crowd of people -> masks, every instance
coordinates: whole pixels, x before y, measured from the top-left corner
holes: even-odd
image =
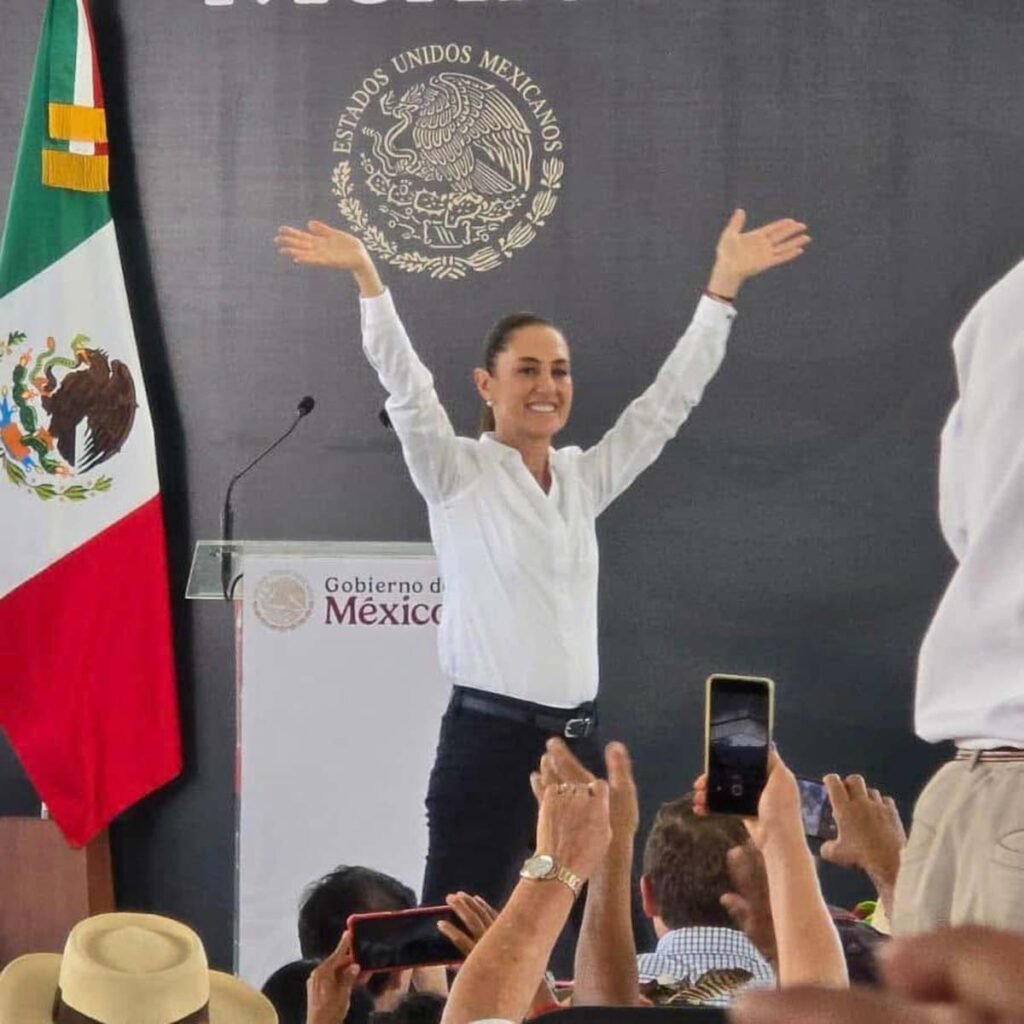
[[[706,813],[705,778],[695,780],[693,791],[660,807],[646,838],[638,894],[658,940],[655,949],[638,954],[631,908],[634,885],[633,858],[640,810],[629,754],[621,742],[607,745],[603,780],[588,771],[561,738],[551,738],[530,782],[536,801],[536,851],[588,885],[576,944],[574,976],[561,988],[553,986],[547,972],[550,955],[577,898],[573,887],[549,872],[545,878],[522,877],[499,913],[480,896],[458,892],[447,897],[462,926],[438,925],[466,958],[449,995],[445,971],[429,968],[363,976],[353,958],[352,937],[345,923],[351,915],[413,908],[414,896],[401,882],[366,868],[342,866],[310,887],[299,911],[299,937],[304,959],[282,967],[263,986],[285,1024],[338,1024],[343,1005],[349,1024],[359,1024],[371,1013],[401,1020],[460,1022],[488,1018],[519,1020],[571,1006],[727,1006],[746,990],[807,985],[844,987],[850,978],[874,979],[872,948],[884,940],[883,932],[825,905],[804,827],[796,779],[775,753],[756,820]],[[858,777],[828,777],[840,834],[821,849],[833,862],[867,871],[885,901],[892,887],[884,867],[897,858],[906,837],[892,803]]]
[[[775,750],[755,819],[707,814],[705,776],[696,779],[690,792],[659,807],[644,843],[638,892],[658,939],[655,949],[638,954],[630,910],[633,854],[639,821],[638,801],[629,754],[621,742],[607,745],[605,778],[590,773],[561,739],[551,738],[530,783],[537,802],[536,850],[567,870],[570,879],[587,882],[572,982],[555,988],[547,972],[549,957],[577,899],[574,887],[555,876],[521,878],[499,912],[479,897],[453,893],[447,901],[462,923],[462,931],[441,924],[465,956],[448,991],[444,971],[397,971],[385,984],[359,973],[348,930],[320,963],[307,959],[306,1001],[276,1002],[282,1024],[356,1024],[375,1011],[393,1021],[435,1024],[527,1020],[570,1007],[728,1007],[731,1020],[753,1024],[860,1021],[902,1024],[1018,1019],[1024,991],[1024,936],[972,924],[890,939],[888,919],[906,836],[894,803],[858,776],[825,776],[839,834],[820,846],[820,857],[866,874],[878,892],[873,924],[826,905],[804,824],[796,778]],[[300,911],[300,933],[308,935],[332,920],[339,929],[344,914],[412,906],[411,894],[401,883],[363,868],[343,867],[311,887]],[[273,996],[273,977],[263,991]]]
[[[826,905],[807,836],[796,778],[774,749],[755,818],[708,814],[706,777],[697,777],[688,793],[659,807],[644,841],[638,886],[640,901],[658,939],[654,949],[638,953],[631,911],[639,805],[629,752],[621,742],[607,745],[603,778],[586,769],[561,738],[551,738],[528,784],[535,798],[535,853],[562,869],[537,875],[526,869],[499,911],[475,893],[453,892],[446,901],[460,924],[438,923],[463,962],[452,968],[427,964],[370,973],[354,959],[352,915],[410,911],[418,905],[414,892],[399,880],[365,866],[341,866],[308,886],[298,911],[297,930],[302,958],[275,971],[259,992],[231,976],[208,970],[201,942],[184,924],[154,915],[109,913],[88,919],[73,929],[63,956],[39,953],[14,960],[0,976],[0,1019],[6,1024],[151,1022],[155,1024],[264,1024],[469,1024],[476,1021],[524,1021],[572,1007],[728,1007],[730,1018],[744,1024],[879,1022],[902,1024],[1017,1020],[1024,995],[1024,936],[971,925],[889,940],[887,915],[906,837],[893,803],[859,777],[825,776],[839,834],[819,847],[822,858],[865,873],[877,888],[878,904],[873,926]],[[583,903],[572,978],[555,983],[548,972],[550,955],[579,898]]]

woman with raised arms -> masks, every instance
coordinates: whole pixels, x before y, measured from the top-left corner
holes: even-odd
[[[428,789],[429,848],[422,897],[425,904],[443,902],[447,894],[466,890],[499,905],[513,885],[522,859],[531,852],[536,812],[529,780],[551,735],[563,736],[577,755],[593,769],[601,764],[595,733],[598,669],[596,517],[656,458],[687,417],[723,358],[737,293],[746,279],[799,257],[810,240],[802,223],[787,218],[744,233],[745,213],[737,209],[719,238],[713,270],[690,325],[668,356],[654,381],[593,448],[553,448],[551,443],[567,422],[574,397],[569,345],[555,325],[528,313],[504,317],[491,331],[473,381],[485,405],[485,430],[478,439],[457,436],[434,390],[433,377],[416,355],[368,251],[356,237],[312,220],[305,230],[282,226],[275,240],[280,252],[297,263],[350,271],[360,291],[363,347],[388,394],[386,407],[414,483],[425,501],[446,596],[438,641],[442,668],[453,685]]]

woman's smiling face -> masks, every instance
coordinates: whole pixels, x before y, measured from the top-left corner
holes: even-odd
[[[534,324],[518,328],[509,335],[507,345],[496,357],[493,372],[477,371],[477,386],[483,398],[490,403],[495,419],[497,436],[508,444],[517,440],[534,441],[553,438],[567,422],[572,403],[573,391],[568,345],[560,332],[551,326]]]

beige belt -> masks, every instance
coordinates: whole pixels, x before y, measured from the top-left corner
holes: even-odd
[[[973,765],[980,762],[991,763],[1001,763],[1024,762],[1024,748],[1004,747],[974,750],[958,748],[955,758],[956,761],[969,761]]]

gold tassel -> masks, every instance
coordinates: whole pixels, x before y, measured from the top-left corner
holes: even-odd
[[[48,124],[50,137],[54,139],[90,142],[108,142],[105,112],[104,108],[98,108],[50,102],[48,106]]]
[[[48,149],[43,149],[42,154],[42,181],[44,185],[78,191],[93,192],[109,192],[109,161],[107,155],[88,155]]]

